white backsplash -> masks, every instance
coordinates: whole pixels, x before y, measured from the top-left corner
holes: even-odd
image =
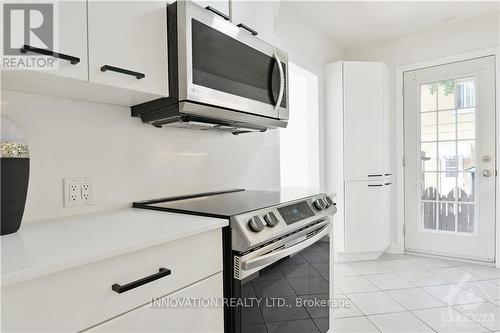
[[[10,116],[25,131],[31,155],[29,190],[23,222],[27,222],[54,217],[80,214],[130,206],[131,201],[203,191],[209,191],[232,188],[275,189],[279,188],[279,134],[277,130],[260,133],[239,135],[171,128],[158,129],[142,123],[136,118],[130,118],[130,108],[60,98],[43,96],[2,90],[2,112]],[[63,208],[63,177],[95,177],[95,206]]]

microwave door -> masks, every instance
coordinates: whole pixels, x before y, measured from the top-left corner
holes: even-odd
[[[179,90],[181,99],[184,92],[186,101],[196,102],[277,119],[279,118],[279,110],[276,106],[276,102],[279,95],[279,88],[274,93],[271,81],[278,80],[276,86],[280,86],[279,79],[274,79],[275,75],[280,76],[280,71],[274,70],[276,62],[277,53],[275,48],[210,12],[190,2],[182,2],[180,13],[184,10],[185,14],[184,19],[178,22],[179,30],[185,29],[185,33],[179,32]],[[181,61],[183,53],[187,56]]]

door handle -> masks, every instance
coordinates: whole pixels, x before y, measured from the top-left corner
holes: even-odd
[[[237,25],[237,27],[242,28],[246,30],[252,34],[254,36],[258,35],[258,32],[253,29],[242,23],[241,23]]]
[[[491,170],[487,169],[485,169],[482,173],[484,177],[490,177],[492,174]]]
[[[112,290],[120,294],[130,290],[154,281],[171,274],[171,270],[163,267],[160,267],[158,273],[156,273],[124,285],[116,284],[116,283],[112,285]]]
[[[102,72],[111,71],[128,75],[134,76],[138,79],[143,79],[145,76],[145,74],[138,72],[125,69],[108,65],[105,65],[100,68],[100,69]]]
[[[210,11],[215,14],[223,18],[224,20],[229,21],[230,19],[231,18],[218,10],[210,6],[206,6],[205,9]]]
[[[275,110],[279,109],[283,97],[285,85],[285,81],[284,72],[282,66],[282,64],[276,52],[274,52],[273,55],[277,64],[279,72],[280,80],[280,88],[277,100],[275,107]]]
[[[60,59],[69,61],[72,65],[76,65],[80,62],[80,58],[52,51],[53,50],[48,50],[34,47],[29,45],[23,45],[23,46],[20,50],[21,53],[25,53],[30,52],[44,55],[49,56]]]
[[[331,228],[331,224],[327,224],[316,234],[297,244],[287,248],[267,254],[257,258],[242,262],[242,269],[246,271],[253,269],[258,267],[265,266],[278,260],[294,254],[306,248],[315,243],[325,236],[329,234]]]

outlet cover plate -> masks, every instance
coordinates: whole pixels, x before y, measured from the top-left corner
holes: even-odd
[[[92,205],[94,204],[94,198],[95,190],[94,179],[90,177],[85,177],[81,178],[63,178],[64,198],[64,207],[70,207]]]

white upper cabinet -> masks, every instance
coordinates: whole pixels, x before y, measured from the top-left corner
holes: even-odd
[[[194,0],[193,2],[197,3],[199,5],[205,9],[208,5],[209,6],[214,9],[227,16],[228,18],[230,15],[229,4],[229,0],[224,1],[218,0]]]
[[[237,25],[242,24],[258,32],[257,37],[271,44],[274,44],[274,1],[253,1],[233,0],[231,2],[232,8],[231,17],[233,24]]]
[[[59,17],[59,27],[56,31],[54,43],[55,49],[54,51],[68,56],[79,58],[79,62],[73,65],[70,60],[57,59],[58,70],[53,74],[83,80],[88,80],[87,35],[87,15],[86,17],[87,6],[85,1],[64,1],[55,3],[58,7]]]
[[[344,86],[344,152],[345,180],[361,180],[374,179],[383,176],[384,170],[384,94],[383,74],[384,64],[372,62],[343,62]]]
[[[120,2],[92,0],[88,2],[88,16],[89,26],[88,30],[89,46],[89,80],[96,83],[148,93],[160,96],[168,96],[167,51],[167,32],[166,1],[126,1]]]
[[[86,1],[49,1],[53,6],[54,23],[53,30],[53,45],[48,47],[45,43],[35,35],[31,34],[29,40],[25,40],[24,43],[27,47],[23,51],[26,56],[42,56],[36,49],[36,48],[54,52],[60,54],[58,57],[45,56],[53,64],[53,68],[44,68],[40,71],[23,71],[23,74],[30,76],[35,75],[41,76],[49,78],[52,76],[59,77],[64,77],[88,81],[87,34],[87,5]],[[14,45],[20,49],[19,55],[24,54],[20,52],[23,45]],[[13,16],[11,20],[16,20],[20,19]]]

